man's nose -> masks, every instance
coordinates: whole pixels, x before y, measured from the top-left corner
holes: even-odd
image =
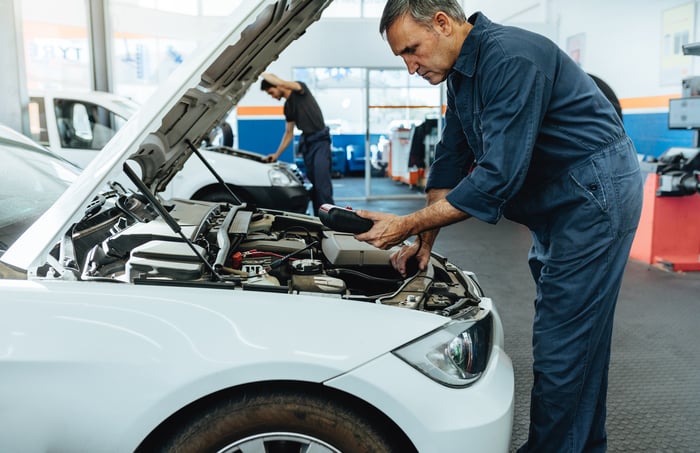
[[[413,75],[418,69],[419,66],[415,60],[411,58],[404,57],[403,59],[409,73],[409,74]]]

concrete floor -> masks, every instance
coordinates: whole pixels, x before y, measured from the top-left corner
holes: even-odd
[[[610,452],[700,452],[700,327],[700,272],[672,273],[630,259],[624,279],[616,313],[609,381],[607,426]],[[530,239],[529,232],[523,226],[504,220],[493,226],[473,219],[443,228],[434,249],[458,265],[476,273],[484,290],[497,304],[505,328],[505,347],[514,364],[516,395],[514,424],[511,446],[513,451],[526,440],[529,416],[529,393],[532,380],[531,334],[532,330],[534,287],[526,262]],[[419,209],[424,205],[424,200],[418,197],[407,199],[363,200],[356,197],[365,195],[363,178],[334,179],[336,203],[358,208],[403,214]],[[385,178],[373,179],[373,194],[403,197],[420,195],[421,191]]]

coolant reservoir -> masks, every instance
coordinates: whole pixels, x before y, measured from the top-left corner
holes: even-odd
[[[347,289],[344,281],[338,278],[328,276],[323,273],[322,261],[313,259],[303,259],[295,261],[292,265],[292,277],[290,283],[290,290],[300,292],[309,292],[333,294],[343,294]]]

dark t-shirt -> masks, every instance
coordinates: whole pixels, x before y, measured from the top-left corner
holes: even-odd
[[[304,82],[298,82],[303,89],[298,92],[293,90],[286,100],[284,106],[284,114],[287,121],[295,123],[296,127],[300,129],[304,134],[309,135],[319,131],[325,127],[325,122],[320,107]]]

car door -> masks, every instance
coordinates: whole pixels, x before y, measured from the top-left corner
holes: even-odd
[[[125,123],[127,119],[104,106],[87,100],[46,96],[42,97],[30,97],[30,112],[37,112],[30,115],[30,127],[33,137],[40,143],[81,167],[85,167]]]

